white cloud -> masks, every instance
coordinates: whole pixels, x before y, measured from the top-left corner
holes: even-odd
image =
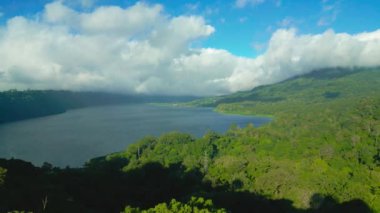
[[[268,48],[264,54],[254,59],[247,60],[248,68],[236,68],[234,73],[229,79],[230,87],[234,90],[249,89],[255,86],[277,82],[293,76],[309,72],[313,70],[329,67],[358,67],[379,66],[380,62],[378,59],[380,56],[380,30],[374,32],[351,35],[343,33],[339,33],[329,30],[321,34],[313,35],[297,35],[296,30],[292,29],[287,30],[281,29],[275,32],[270,40]],[[250,82],[238,88],[235,86],[242,82]]]
[[[265,2],[265,0],[236,0],[235,2],[235,6],[239,8],[242,8],[248,5],[253,5],[253,6],[261,4]]]
[[[78,6],[84,9],[88,9],[94,6],[97,0],[59,0],[59,1],[63,2],[68,5],[73,6]]]
[[[254,49],[257,53],[258,52],[262,53],[267,47],[267,43],[261,42],[253,42],[251,45]]]
[[[210,16],[215,15],[220,13],[220,9],[217,7],[206,7],[204,11],[203,12],[204,15],[206,16]]]
[[[237,20],[241,23],[243,23],[247,21],[249,19],[246,17],[241,17]]]
[[[173,76],[174,70],[169,69],[176,57],[195,54],[189,47],[192,41],[208,36],[213,33],[214,28],[206,24],[203,18],[198,16],[186,16],[170,17],[162,12],[162,6],[138,3],[128,8],[112,7],[100,7],[89,13],[82,13],[75,11],[59,2],[55,2],[47,5],[41,16],[43,18],[36,20],[30,20],[23,17],[17,17],[10,19],[5,27],[1,28],[0,41],[0,69],[2,73],[0,89],[18,88],[22,89],[28,88],[83,89],[91,89],[114,90],[127,92],[166,93],[177,93],[176,89],[172,88],[164,90],[172,85],[178,85],[185,80]],[[193,90],[189,89],[182,93],[191,94]],[[204,83],[200,81],[196,83]]]
[[[235,0],[235,6],[238,8],[243,8],[247,6],[256,6],[264,3],[268,1],[269,0]],[[274,6],[279,7],[282,5],[282,0],[271,0],[270,2],[274,4]]]
[[[188,10],[193,11],[195,11],[199,9],[200,3],[198,2],[194,3],[189,3],[185,4],[185,8]]]
[[[92,7],[94,5],[94,1],[92,0],[81,0],[80,2],[82,7],[87,8]]]
[[[125,9],[115,6],[100,7],[90,13],[79,13],[71,9],[59,2],[54,2],[45,6],[45,11],[43,16],[45,22],[58,25],[63,25],[84,34],[100,34],[98,33],[111,34],[121,36],[129,36],[141,33],[147,29],[158,23],[165,18],[162,14],[162,5],[157,5],[149,6],[142,3],[136,3],[135,5]]]
[[[276,82],[316,69],[328,67],[380,66],[380,30],[353,35],[329,31],[315,35],[298,35],[294,29],[282,29],[275,31],[263,54],[255,58],[237,57],[225,50],[209,48],[191,48],[193,42],[211,35],[216,30],[200,16],[182,16],[172,17],[164,13],[162,6],[139,3],[127,8],[113,7],[99,7],[90,12],[78,12],[58,2],[46,5],[40,19],[28,19],[24,17],[16,17],[8,20],[6,26],[0,27],[0,89],[62,89],[119,91],[129,93],[165,94],[182,95],[214,95],[250,89],[257,86]]]
[[[318,21],[317,24],[317,25],[322,27],[324,26],[328,26],[334,23],[336,20],[340,11],[340,1],[337,0],[335,1],[322,0],[321,3],[322,9],[321,16]]]
[[[285,17],[285,18],[278,22],[277,24],[280,28],[284,28],[295,27],[295,25],[300,21],[298,21],[295,19],[291,17]]]

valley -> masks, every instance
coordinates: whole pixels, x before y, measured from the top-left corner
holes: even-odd
[[[251,91],[197,100],[183,104],[189,106],[213,106],[218,112],[251,115],[273,115],[271,123],[258,127],[250,124],[246,127],[232,126],[225,132],[210,131],[198,137],[185,133],[175,132],[163,134],[159,136],[147,136],[128,146],[125,150],[91,160],[83,168],[71,169],[59,169],[48,163],[39,168],[20,160],[1,160],[0,167],[3,167],[0,206],[8,211],[17,209],[41,211],[41,201],[46,195],[49,199],[48,211],[53,212],[120,212],[139,212],[143,209],[153,212],[158,209],[197,208],[213,212],[233,211],[238,212],[380,212],[380,98],[380,70],[376,68],[358,70],[334,69],[319,71],[275,84],[256,88]]]

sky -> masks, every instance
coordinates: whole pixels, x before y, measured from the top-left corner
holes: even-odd
[[[54,89],[107,91],[140,94],[190,95],[203,96],[227,94],[281,81],[291,77],[327,67],[365,67],[380,66],[380,1],[374,0],[228,0],[191,1],[149,0],[142,1],[122,0],[58,0],[54,1],[42,0],[1,0],[0,5],[0,90],[17,89]]]

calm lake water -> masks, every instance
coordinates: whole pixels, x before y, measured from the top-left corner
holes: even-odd
[[[36,165],[40,165],[45,161],[61,167],[67,166],[74,167],[82,166],[89,159],[125,149],[130,144],[146,135],[153,135],[158,136],[163,133],[171,131],[180,131],[190,133],[199,137],[209,130],[224,132],[232,124],[236,124],[242,128],[249,123],[259,126],[271,120],[268,118],[232,115],[225,115],[213,112],[211,108],[189,108],[156,106],[144,104],[124,105],[97,107],[74,110],[61,114],[29,120],[0,125],[0,158],[17,158],[32,162]]]

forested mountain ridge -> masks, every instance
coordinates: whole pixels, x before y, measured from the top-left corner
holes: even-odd
[[[216,111],[251,115],[258,114],[274,115],[273,122],[261,128],[247,127],[243,129],[233,128],[223,136],[207,135],[195,143],[176,143],[181,147],[170,146],[162,149],[160,143],[152,142],[140,145],[140,150],[132,145],[124,155],[127,159],[134,159],[132,153],[140,152],[139,159],[130,162],[126,168],[134,167],[152,161],[170,165],[168,161],[180,162],[188,168],[200,168],[204,173],[204,178],[215,186],[228,185],[235,191],[248,191],[263,194],[273,199],[288,199],[293,201],[296,207],[305,208],[321,205],[324,199],[314,202],[315,195],[323,196],[331,196],[341,202],[357,199],[363,200],[376,212],[380,212],[380,68],[350,69],[335,68],[321,70],[282,82],[227,96],[199,100],[191,103],[206,106],[216,106]],[[143,153],[146,148],[146,157]]]
[[[149,212],[191,212],[196,208],[211,212],[223,211],[240,212],[380,212],[380,74],[379,69],[346,70],[342,69],[326,69],[326,70],[302,76],[279,83],[227,96],[205,99],[191,103],[216,106],[217,110],[230,113],[273,115],[273,121],[267,125],[257,128],[250,125],[243,128],[233,126],[224,134],[209,132],[199,139],[187,134],[174,132],[157,137],[148,136],[129,146],[126,150],[89,161],[85,167],[80,169],[57,169],[46,163],[41,169],[24,162],[15,160],[0,160],[0,167],[6,168],[0,171],[0,203],[0,208],[8,211],[18,209],[42,212],[42,202],[47,196],[48,202],[45,212],[140,212],[145,208]]]
[[[135,99],[121,95],[109,94],[105,93],[87,92],[53,91],[55,90],[31,90],[23,91],[11,90],[9,91],[0,92],[0,123],[19,120],[62,113],[70,109],[80,108],[82,107],[109,104],[125,103],[126,102],[136,100]]]
[[[218,107],[217,109],[221,111],[248,114],[275,114],[284,111],[292,110],[292,106],[308,104],[322,104],[339,99],[344,98],[375,97],[380,93],[380,68],[325,68],[327,69],[317,70],[310,73],[292,78],[275,84],[257,87],[249,91],[239,92],[229,95],[205,98],[188,103],[191,106],[207,106]],[[229,103],[236,103],[238,104],[228,106]],[[239,107],[234,110],[230,107]]]
[[[164,101],[168,102],[173,101],[185,101],[194,99],[194,97],[182,97],[160,96],[130,95],[102,92],[78,92],[59,90],[26,90],[24,91],[10,90],[6,91],[0,92],[0,124],[7,122],[14,121],[62,113],[68,110],[72,109],[95,106],[130,103],[138,103]]]

